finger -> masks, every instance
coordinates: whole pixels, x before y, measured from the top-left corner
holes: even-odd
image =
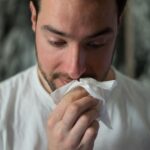
[[[82,150],[93,149],[95,140],[97,136],[99,129],[99,122],[95,120],[91,125],[86,131],[84,135],[80,144],[80,147],[82,147]]]
[[[89,94],[84,88],[79,86],[80,87],[77,87],[71,90],[71,91],[64,95],[62,102],[61,100],[61,105],[66,104],[64,105],[69,104],[70,104],[70,103],[75,101],[76,100],[80,99],[84,97],[89,96]]]
[[[71,103],[77,100],[81,99],[81,98],[86,96],[89,95],[85,89],[81,87],[78,87],[74,89],[67,93],[60,102],[54,110],[50,115],[50,117],[49,117],[51,121],[55,124],[55,122],[59,122],[58,121],[62,120],[62,119],[67,108]]]
[[[99,101],[90,96],[86,96],[88,97],[85,97],[77,101],[76,101],[68,106],[67,110],[66,110],[62,120],[64,123],[68,128],[69,131],[74,125],[77,120],[81,115],[82,114],[90,109],[95,107],[97,106]]]
[[[98,112],[95,110],[93,109],[87,112],[79,118],[75,125],[74,126],[71,130],[69,135],[72,141],[73,140],[77,142],[75,143],[80,143],[81,140],[85,133],[87,129],[91,124],[98,116]],[[74,136],[75,135],[77,136]]]

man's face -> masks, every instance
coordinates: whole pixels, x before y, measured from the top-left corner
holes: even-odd
[[[117,8],[116,4],[114,0],[41,0],[41,10],[37,15],[37,20],[32,20],[33,25],[33,29],[36,34],[36,45],[38,64],[41,70],[45,77],[48,81],[53,83],[57,88],[71,81],[71,80],[78,79],[84,77],[91,77],[96,79],[100,81],[104,79],[110,67],[114,49],[115,42],[117,34],[118,23],[117,12]],[[36,17],[35,16],[32,11],[32,18]]]

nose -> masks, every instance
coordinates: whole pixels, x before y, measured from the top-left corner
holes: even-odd
[[[86,54],[84,50],[79,46],[75,46],[71,48],[67,51],[69,51],[67,55],[67,64],[66,66],[68,67],[66,67],[68,75],[69,75],[69,77],[75,80],[75,79],[79,79],[82,74],[86,71]]]

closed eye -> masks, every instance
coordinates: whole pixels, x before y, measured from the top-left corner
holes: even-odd
[[[48,43],[52,46],[53,46],[57,48],[61,48],[65,46],[66,46],[67,42],[66,44],[66,41],[62,40],[48,40]]]
[[[86,42],[86,47],[89,48],[97,49],[102,47],[106,44],[105,43],[97,42],[88,42],[87,44]]]

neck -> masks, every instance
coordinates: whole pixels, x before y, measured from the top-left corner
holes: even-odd
[[[115,80],[116,79],[114,70],[113,70],[111,66],[110,68],[104,80],[104,81]]]
[[[47,81],[44,77],[39,68],[38,69],[38,76],[41,83],[45,90],[50,94],[52,91]]]

